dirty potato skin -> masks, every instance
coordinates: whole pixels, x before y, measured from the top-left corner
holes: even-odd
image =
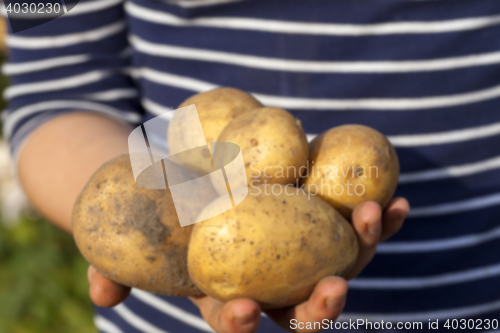
[[[296,184],[300,171],[305,169],[309,151],[306,135],[299,120],[295,119],[292,114],[280,108],[264,107],[242,114],[227,125],[218,138],[218,142],[231,142],[236,144],[241,148],[247,177],[247,183],[251,185],[266,184]]]
[[[354,207],[366,201],[376,201],[384,208],[392,198],[396,189],[399,175],[399,164],[397,155],[394,148],[385,136],[372,128],[360,125],[345,125],[330,129],[317,137],[310,143],[310,151],[308,176],[302,182],[310,193],[316,193],[339,211],[346,218],[350,220]]]
[[[257,108],[262,107],[262,104],[251,95],[247,93],[237,89],[226,87],[221,87],[205,92],[197,94],[189,98],[180,105],[179,108],[195,104],[205,137],[207,143],[216,142],[219,135],[228,123],[238,116],[244,113]],[[212,171],[210,167],[210,153],[208,148],[204,148],[186,152],[177,158],[176,162],[191,169],[201,173],[206,174]],[[181,125],[183,121],[180,117],[174,116],[169,126],[168,137],[169,145],[179,147],[179,150],[185,150],[186,143],[192,139],[184,137],[186,134]]]
[[[343,275],[351,268],[358,256],[358,242],[351,225],[326,202],[314,196],[309,200],[304,192],[297,193],[296,187],[287,186],[288,194],[272,195],[271,184],[250,188],[250,192],[244,201],[231,210],[195,225],[190,242],[188,254],[188,266],[191,279],[206,294],[222,301],[226,301],[242,297],[254,299],[265,309],[278,308],[294,305],[307,300],[319,280],[330,275]],[[218,209],[216,200],[203,212],[210,214],[212,209]],[[273,185],[277,194],[277,185]]]
[[[143,189],[136,185],[132,173],[129,155],[122,155],[104,165],[96,171],[79,196],[73,210],[73,232],[76,243],[82,254],[96,269],[107,277],[121,284],[160,294],[174,296],[192,296],[202,294],[189,278],[187,270],[187,248],[193,226],[181,227],[178,220],[169,190],[159,190]]]

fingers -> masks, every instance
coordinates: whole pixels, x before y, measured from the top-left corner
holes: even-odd
[[[330,276],[323,279],[317,284],[309,300],[294,307],[266,311],[269,317],[275,321],[278,325],[287,330],[295,332],[316,332],[321,330],[320,326],[309,330],[307,327],[307,322],[312,324],[321,322],[325,319],[330,320],[335,320],[342,312],[345,302],[348,286],[347,282],[342,278],[334,276]]]
[[[96,270],[93,266],[89,266],[87,276],[90,286],[89,292],[92,302],[96,305],[100,307],[112,307],[117,305],[123,301],[127,298],[130,292],[131,288],[121,285],[107,278]]]
[[[254,332],[257,330],[260,320],[260,307],[257,302],[249,299],[240,299],[234,300],[224,303],[207,296],[200,297],[189,297],[194,304],[198,306],[203,317],[208,324],[218,333],[249,333]]]
[[[380,238],[380,242],[384,241],[388,239],[400,230],[407,215],[410,209],[409,202],[404,198],[398,197],[400,198],[394,198],[387,206],[384,211],[382,221],[382,233]]]
[[[351,270],[345,277],[348,280],[353,278],[359,274],[362,270],[372,259],[375,254],[376,248],[381,234],[382,224],[381,225],[382,211],[380,205],[372,201],[358,205],[354,210],[352,216],[352,224],[358,238],[359,248],[359,253],[358,258],[354,266]]]

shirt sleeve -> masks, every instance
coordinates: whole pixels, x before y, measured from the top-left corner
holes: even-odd
[[[127,28],[123,6],[123,0],[80,0],[76,7],[64,15],[44,24],[16,33],[9,32],[7,43],[9,50],[9,61],[3,66],[3,73],[10,78],[10,86],[4,91],[4,97],[9,106],[2,112],[3,134],[9,141],[12,155],[15,161],[26,139],[38,126],[59,115],[77,111],[95,112],[136,126],[142,118],[143,113],[136,84],[130,75],[132,53],[127,38]]]

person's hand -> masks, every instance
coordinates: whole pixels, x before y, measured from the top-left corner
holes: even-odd
[[[300,329],[299,323],[320,322],[325,319],[334,321],[341,313],[345,303],[348,286],[346,280],[351,279],[358,275],[371,260],[375,254],[376,248],[378,243],[386,240],[399,231],[409,211],[409,202],[403,198],[396,198],[391,201],[383,212],[378,204],[374,202],[367,202],[357,206],[353,212],[351,221],[359,241],[360,251],[357,261],[353,267],[346,275],[346,279],[334,276],[325,277],[318,283],[309,299],[303,303],[288,308],[268,310],[264,312],[281,327],[288,331],[301,332],[316,332],[317,330]],[[260,322],[261,310],[257,302],[250,299],[237,299],[224,303],[207,296],[190,298],[199,308],[203,317],[214,330],[219,333],[248,333],[256,331]],[[294,330],[290,327],[298,327]]]
[[[107,278],[96,270],[93,266],[89,266],[87,274],[88,281],[90,285],[89,294],[91,299],[94,304],[100,307],[112,307],[118,305],[126,299],[130,293],[131,288],[121,285]]]
[[[360,249],[358,259],[353,268],[346,275],[346,279],[351,279],[358,275],[374,256],[377,244],[391,237],[400,229],[409,210],[409,202],[403,198],[396,198],[391,201],[383,212],[378,204],[374,202],[367,202],[355,207],[351,221],[358,238]],[[291,331],[291,320],[295,318],[297,324],[311,322],[320,322],[324,319],[335,320],[341,313],[344,306],[348,287],[346,280],[339,277],[331,276],[323,279],[317,284],[313,293],[307,301],[292,307],[265,311],[268,316],[284,329]],[[189,298],[199,307],[203,317],[216,332],[223,333],[239,333],[256,332],[260,321],[261,310],[257,302],[250,299],[238,299],[224,303],[207,296]],[[91,265],[88,272],[91,299],[97,306],[108,307],[114,306],[125,300],[131,290],[108,279],[98,272]],[[296,332],[315,332],[297,329]]]

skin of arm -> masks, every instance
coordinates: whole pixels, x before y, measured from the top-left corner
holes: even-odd
[[[94,172],[104,163],[115,157],[128,152],[128,135],[133,128],[109,118],[95,114],[82,112],[69,114],[57,117],[40,126],[28,139],[23,148],[19,157],[17,168],[20,181],[32,205],[51,222],[60,228],[71,233],[71,217],[73,206],[78,195]]]

